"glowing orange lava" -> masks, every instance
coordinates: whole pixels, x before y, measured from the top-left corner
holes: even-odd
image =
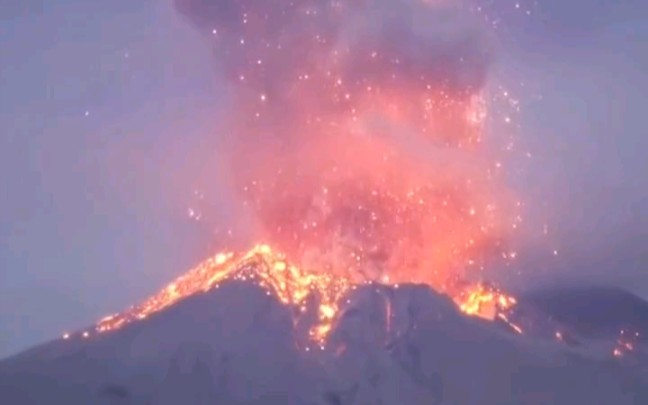
[[[320,272],[306,271],[288,262],[283,254],[275,252],[267,245],[257,245],[243,255],[230,252],[220,253],[206,260],[139,305],[132,307],[121,313],[108,316],[100,320],[95,330],[100,333],[116,330],[132,322],[144,319],[190,296],[217,288],[221,282],[228,280],[238,280],[255,282],[277,298],[281,302],[297,309],[297,318],[307,310],[306,304],[309,298],[315,298],[317,303],[317,323],[309,330],[309,338],[318,344],[323,345],[336,319],[342,297],[352,288],[368,281],[358,278],[352,279],[329,272]],[[504,313],[516,304],[515,298],[481,284],[475,284],[463,290],[453,297],[460,310],[469,315],[491,320],[501,318],[510,324]],[[67,339],[71,335],[67,334],[63,337]]]
[[[480,283],[468,285],[468,287],[453,295],[453,299],[461,311],[469,315],[492,321],[498,319],[504,322],[512,328],[517,334],[523,334],[522,328],[510,320],[508,314],[513,307],[517,305],[517,301],[514,297],[503,292],[497,288]]]
[[[254,281],[277,297],[282,303],[297,308],[301,314],[306,311],[306,301],[313,293],[318,301],[318,322],[310,331],[310,337],[317,342],[323,342],[331,327],[338,309],[338,303],[341,297],[353,284],[351,280],[328,273],[307,272],[287,262],[283,254],[274,252],[268,245],[257,245],[245,254],[220,253],[206,260],[170,284],[164,289],[141,304],[119,314],[111,315],[102,319],[96,327],[96,331],[103,332],[114,330],[134,321],[144,319],[150,315],[166,308],[183,299],[195,294],[217,288],[220,283],[226,280]]]

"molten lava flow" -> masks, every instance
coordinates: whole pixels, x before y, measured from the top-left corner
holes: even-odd
[[[494,320],[499,313],[510,310],[517,302],[515,298],[504,293],[494,287],[490,287],[480,283],[470,286],[453,298],[461,310],[461,311],[469,315],[477,316],[489,320]]]
[[[96,327],[96,331],[103,332],[114,330],[134,321],[144,319],[151,314],[160,311],[189,296],[218,287],[219,283],[228,280],[247,280],[254,281],[275,295],[284,304],[296,307],[301,314],[306,311],[306,300],[313,294],[318,301],[317,323],[310,331],[310,337],[318,342],[323,342],[330,329],[338,309],[338,303],[341,297],[352,285],[351,280],[335,276],[329,273],[318,273],[306,272],[287,262],[282,254],[274,252],[268,245],[257,245],[245,254],[239,255],[232,253],[220,253],[206,260],[143,303],[124,312],[103,318]]]
[[[453,296],[454,301],[459,307],[462,312],[469,315],[492,321],[498,319],[506,323],[512,329],[519,334],[523,333],[521,327],[510,320],[508,314],[518,301],[513,297],[496,288],[478,282],[478,284],[470,285],[462,290],[457,294]]]
[[[276,252],[266,245],[257,245],[245,254],[220,253],[208,259],[173,282],[157,294],[137,306],[132,307],[123,313],[108,316],[100,320],[96,327],[98,333],[116,330],[135,321],[144,319],[190,296],[216,288],[222,281],[233,280],[252,281],[264,288],[281,302],[297,309],[297,322],[300,316],[307,311],[307,300],[313,296],[317,302],[317,323],[309,330],[309,337],[314,341],[323,345],[335,321],[342,298],[351,288],[366,281],[361,278],[353,279],[342,277],[331,272],[320,272],[306,271],[288,263],[284,255]],[[478,284],[464,289],[454,298],[461,311],[469,315],[495,321],[497,316],[518,329],[506,319],[504,313],[516,304],[516,300],[496,289]],[[70,338],[67,333],[63,339]]]

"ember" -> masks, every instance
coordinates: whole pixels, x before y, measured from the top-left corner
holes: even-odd
[[[623,357],[635,351],[640,336],[638,332],[632,332],[628,330],[622,329],[619,333],[619,335],[612,353],[614,357]]]

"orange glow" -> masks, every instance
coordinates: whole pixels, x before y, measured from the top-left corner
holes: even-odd
[[[256,221],[257,239],[271,241],[273,248],[259,244],[246,253],[225,252],[208,259],[138,306],[99,321],[97,332],[115,330],[133,321],[144,318],[198,292],[209,290],[229,279],[253,280],[302,314],[308,297],[314,294],[318,302],[317,323],[309,330],[309,337],[322,346],[335,323],[340,300],[350,287],[372,281],[393,285],[408,283],[425,284],[452,297],[462,312],[488,320],[503,321],[519,334],[523,329],[509,320],[508,313],[517,303],[514,297],[480,283],[459,288],[456,283],[479,271],[490,257],[514,258],[516,254],[503,249],[505,241],[521,219],[514,202],[498,176],[499,160],[482,146],[483,125],[487,112],[483,94],[402,77],[348,84],[333,73],[339,68],[333,60],[309,73],[309,81],[296,78],[291,91],[272,94],[263,90],[239,93],[227,127],[234,136],[226,142],[223,160],[239,198]],[[286,110],[295,117],[284,120]],[[248,81],[254,75],[243,72]]]
[[[295,324],[306,310],[307,299],[314,295],[318,302],[316,323],[309,331],[309,338],[322,347],[336,320],[342,298],[353,287],[366,281],[361,278],[352,279],[329,272],[320,272],[306,271],[288,262],[283,254],[276,252],[267,245],[257,245],[244,254],[220,253],[206,260],[170,284],[154,296],[122,313],[106,316],[97,323],[96,331],[100,333],[115,330],[135,321],[143,319],[170,306],[187,297],[216,288],[222,282],[228,280],[240,280],[253,281],[274,295],[281,303],[297,308]],[[521,329],[507,319],[504,313],[516,304],[516,299],[496,289],[487,287],[481,284],[475,284],[458,293],[454,298],[460,310],[468,315],[475,316],[490,320],[501,318],[516,331],[522,333]],[[391,303],[387,302],[386,317],[386,327],[390,329],[392,313]],[[84,337],[88,337],[88,332],[84,332]]]
[[[454,301],[464,313],[492,321],[499,317],[501,320],[505,313],[515,306],[517,302],[515,298],[495,288],[480,283],[478,284],[470,285],[454,296]],[[503,318],[507,323],[509,322],[507,318]]]
[[[273,294],[284,304],[296,307],[301,313],[305,309],[306,299],[313,293],[319,301],[317,324],[310,331],[310,337],[321,344],[330,330],[338,309],[338,301],[351,285],[351,281],[328,274],[309,273],[287,263],[283,255],[275,252],[267,245],[257,245],[245,254],[220,253],[208,259],[184,275],[180,277],[157,294],[141,304],[122,313],[105,317],[97,324],[96,332],[105,332],[117,329],[136,320],[142,319],[194,294],[211,290],[226,280],[253,280]]]
[[[235,97],[229,121],[224,124],[230,136],[223,149],[222,163],[237,196],[256,222],[257,240],[269,241],[301,268],[317,269],[353,279],[360,273],[365,280],[382,281],[386,275],[392,283],[423,283],[444,292],[449,280],[477,272],[489,258],[500,256],[506,240],[520,221],[519,210],[503,181],[497,152],[483,144],[485,119],[488,115],[487,94],[477,89],[456,88],[443,81],[374,71],[375,61],[370,52],[362,62],[366,80],[345,80],[345,69],[334,53],[306,68],[308,80],[304,80],[301,72],[273,95],[252,79],[259,67],[253,64],[248,72],[237,72],[236,77],[245,76],[246,84]]]
[[[296,308],[297,317],[306,312],[307,298],[313,294],[318,303],[316,324],[309,330],[309,337],[322,344],[334,326],[342,297],[353,286],[373,282],[395,285],[406,283],[424,284],[453,298],[460,310],[469,315],[505,322],[518,333],[523,331],[507,317],[517,301],[499,290],[478,284],[457,288],[457,280],[472,280],[491,258],[515,259],[505,244],[521,220],[519,205],[504,183],[501,151],[486,145],[483,138],[491,98],[485,85],[489,52],[477,38],[475,56],[470,45],[463,53],[463,39],[453,49],[424,30],[403,28],[404,48],[374,34],[381,22],[368,21],[362,2],[324,2],[316,16],[293,4],[275,15],[262,0],[247,11],[240,25],[227,18],[209,28],[218,42],[224,76],[232,87],[229,109],[223,115],[218,164],[229,190],[252,222],[253,240],[269,241],[273,246],[257,245],[246,253],[225,252],[210,258],[137,307],[99,321],[97,332],[110,331],[155,313],[193,294],[209,290],[229,279],[254,280],[283,303]],[[445,2],[428,2],[410,6],[433,24],[439,15],[448,18]],[[347,27],[356,26],[364,34],[347,36]],[[387,307],[386,326],[391,329],[392,307]],[[202,218],[199,211],[188,209],[191,219]],[[286,28],[294,24],[300,28],[291,36]],[[216,183],[212,172],[207,173],[209,187]],[[280,20],[286,29],[273,28]]]
[[[426,283],[442,291],[449,278],[458,277],[483,265],[484,258],[497,255],[501,244],[514,225],[512,200],[498,181],[488,155],[476,145],[481,132],[473,122],[484,113],[467,111],[477,108],[462,95],[451,95],[441,91],[425,90],[426,99],[436,100],[430,112],[414,102],[418,93],[404,90],[399,93],[358,94],[350,110],[330,111],[317,122],[291,129],[289,133],[310,134],[283,145],[265,145],[261,148],[250,147],[244,136],[231,155],[236,161],[231,163],[246,205],[254,214],[259,223],[259,239],[268,240],[301,267],[324,269],[351,278],[350,274],[363,273],[366,279],[381,281],[385,275],[393,282]],[[373,123],[370,118],[375,115],[385,122]],[[404,135],[411,132],[421,136],[410,139]]]

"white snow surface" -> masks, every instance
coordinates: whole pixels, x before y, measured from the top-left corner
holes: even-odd
[[[591,357],[557,343],[511,334],[491,323],[462,315],[448,298],[422,286],[365,286],[351,292],[324,350],[316,346],[306,350],[305,325],[294,325],[291,310],[256,285],[233,281],[207,293],[191,297],[153,316],[119,330],[86,339],[78,338],[54,341],[0,362],[0,404],[319,404],[326,405],[371,404],[508,405],[518,404],[613,405],[648,404],[648,377],[621,361]]]

